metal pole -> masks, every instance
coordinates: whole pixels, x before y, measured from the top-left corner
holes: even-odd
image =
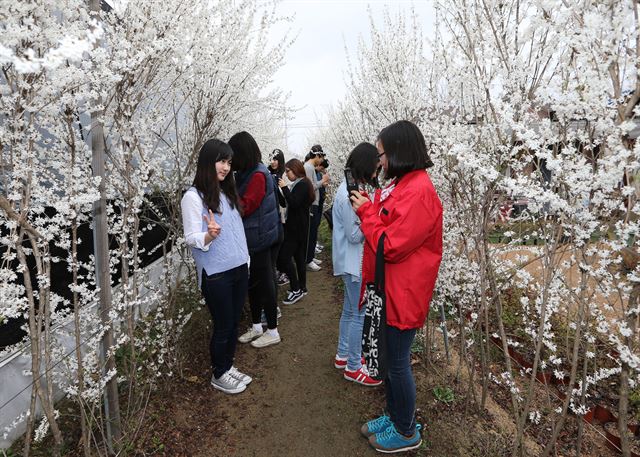
[[[100,199],[93,204],[93,224],[94,250],[96,274],[96,284],[99,289],[99,309],[101,321],[106,329],[102,339],[100,351],[102,360],[104,364],[103,375],[110,372],[114,372],[116,368],[115,355],[110,353],[110,349],[114,346],[114,336],[113,323],[109,316],[112,306],[111,283],[109,261],[108,218],[106,208],[104,130],[102,119],[103,111],[92,111],[91,116],[91,133],[92,165],[93,177],[101,177],[99,187]],[[119,442],[121,438],[121,429],[119,403],[117,384],[117,376],[114,375],[105,385],[104,402],[106,425],[107,443],[110,454],[114,454],[114,442]],[[90,11],[93,16],[99,17],[100,11],[100,0],[90,0]],[[102,100],[98,99],[94,101],[97,106],[101,106]]]

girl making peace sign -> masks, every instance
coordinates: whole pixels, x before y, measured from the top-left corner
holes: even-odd
[[[228,394],[236,394],[245,390],[252,378],[236,369],[233,365],[237,339],[237,327],[247,291],[248,275],[247,264],[249,257],[233,174],[231,172],[231,163],[233,152],[229,145],[217,139],[213,139],[206,142],[200,150],[195,178],[192,185],[183,196],[181,203],[185,241],[191,250],[196,266],[199,285],[214,323],[210,346],[211,363],[213,371],[211,382],[213,387]]]

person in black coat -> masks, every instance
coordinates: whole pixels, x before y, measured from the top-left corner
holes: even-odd
[[[287,202],[287,213],[284,228],[284,241],[280,251],[280,263],[290,282],[290,290],[282,304],[291,304],[297,302],[307,293],[306,284],[306,258],[307,240],[309,228],[309,209],[315,197],[312,185],[306,175],[302,162],[297,159],[292,159],[285,163],[285,174],[291,183],[289,187],[284,180],[280,179],[278,184]],[[296,268],[292,265],[295,259]]]
[[[279,180],[283,177],[285,169],[285,160],[283,151],[276,148],[271,153],[269,157],[269,164],[268,169],[274,181],[275,187],[277,190],[276,194],[278,201],[278,206],[281,223],[279,236],[272,263],[274,268],[274,279],[276,282],[276,291],[278,286],[287,284],[289,281],[286,275],[284,274],[282,265],[280,263],[280,258],[279,254],[284,238],[284,226],[286,211],[286,201],[282,190],[278,185]]]

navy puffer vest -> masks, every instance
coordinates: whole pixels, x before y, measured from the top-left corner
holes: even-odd
[[[257,210],[247,217],[243,218],[243,222],[249,253],[251,254],[265,250],[275,244],[278,240],[278,234],[280,222],[275,193],[274,182],[269,172],[264,164],[259,163],[256,168],[247,172],[239,173],[236,177],[239,195],[243,196],[250,181],[255,173],[261,173],[264,175],[266,184],[266,192],[264,197]]]

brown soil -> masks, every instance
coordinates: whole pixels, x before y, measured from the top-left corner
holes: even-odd
[[[282,338],[281,344],[262,349],[239,344],[235,365],[255,378],[245,392],[234,396],[226,395],[211,388],[208,346],[211,324],[208,311],[204,308],[194,314],[180,349],[182,359],[180,373],[164,382],[150,396],[141,427],[127,436],[120,456],[225,456],[327,456],[336,457],[381,455],[372,450],[359,432],[362,423],[380,414],[384,406],[384,387],[368,388],[345,381],[341,372],[333,367],[342,303],[341,280],[332,276],[330,253],[327,247],[322,271],[308,274],[309,295],[292,306],[281,305],[283,315],[279,327]],[[459,366],[459,356],[452,349],[451,362],[446,362],[440,334],[436,333],[427,344],[417,344],[413,367],[417,388],[417,418],[423,426],[421,449],[404,455],[426,456],[495,457],[511,456],[516,428],[510,413],[510,396],[505,389],[492,385],[483,412],[477,410],[481,389],[477,382],[470,388],[468,369]],[[77,419],[73,405],[59,409],[70,412],[62,418],[66,444],[63,456],[82,456]],[[529,426],[525,446],[527,456],[538,456],[550,432],[550,428]],[[586,427],[582,456],[600,457],[617,455],[604,447],[596,432]],[[554,456],[574,455],[576,428],[575,421],[564,430]],[[436,398],[435,388],[453,391],[453,400],[446,403]],[[52,455],[48,438],[33,455]],[[10,455],[20,455],[21,443],[16,443]],[[544,411],[545,405],[542,400],[535,408]],[[421,355],[429,351],[429,365]],[[496,377],[504,368],[494,367]],[[547,398],[544,392],[538,392],[541,399]],[[249,324],[244,321],[241,330]]]
[[[278,326],[283,342],[270,348],[256,349],[248,345],[238,345],[235,365],[255,379],[241,395],[229,396],[215,390],[209,384],[211,373],[208,364],[208,315],[204,311],[197,316],[203,322],[190,335],[190,343],[182,377],[174,385],[153,396],[148,409],[148,421],[136,446],[136,455],[194,456],[367,456],[378,455],[358,432],[362,423],[379,415],[384,406],[384,387],[369,388],[347,382],[333,364],[336,347],[342,295],[339,279],[331,275],[330,254],[322,254],[323,270],[308,275],[309,295],[294,305],[281,305],[283,315]],[[445,364],[428,371],[417,358],[414,367],[418,389],[418,421],[424,425],[422,448],[408,455],[463,456],[501,456],[510,454],[510,434],[494,414],[475,415],[463,410],[463,395],[456,393],[454,404],[447,405],[434,399],[433,388],[438,385],[456,387],[452,375],[448,374]]]
[[[362,423],[380,414],[384,406],[384,387],[368,388],[345,381],[340,371],[333,367],[342,302],[341,280],[332,276],[329,248],[320,257],[324,260],[322,271],[308,274],[309,294],[302,300],[291,306],[281,305],[283,315],[278,326],[282,339],[281,344],[262,349],[240,344],[237,350],[235,366],[255,378],[244,393],[234,396],[226,395],[211,388],[208,349],[210,319],[206,309],[194,316],[185,350],[185,359],[181,376],[154,394],[147,409],[147,418],[130,454],[141,456],[379,456],[358,432]],[[460,370],[457,363],[458,356],[453,353],[451,363],[446,361],[437,335],[430,351],[431,364],[427,367],[419,352],[414,355],[414,371],[417,388],[417,419],[423,426],[423,446],[407,455],[426,456],[500,457],[511,455],[515,426],[508,411],[508,395],[497,401],[490,397],[483,412],[478,413],[473,398],[479,398],[479,386],[475,386],[475,394],[468,390],[469,383],[464,369]],[[435,387],[448,388],[454,392],[454,401],[447,404],[434,398]],[[541,449],[534,438],[526,438],[527,455],[538,455]],[[500,398],[500,388],[491,391]],[[597,452],[584,455],[610,455]],[[569,455],[557,451],[556,455]]]

